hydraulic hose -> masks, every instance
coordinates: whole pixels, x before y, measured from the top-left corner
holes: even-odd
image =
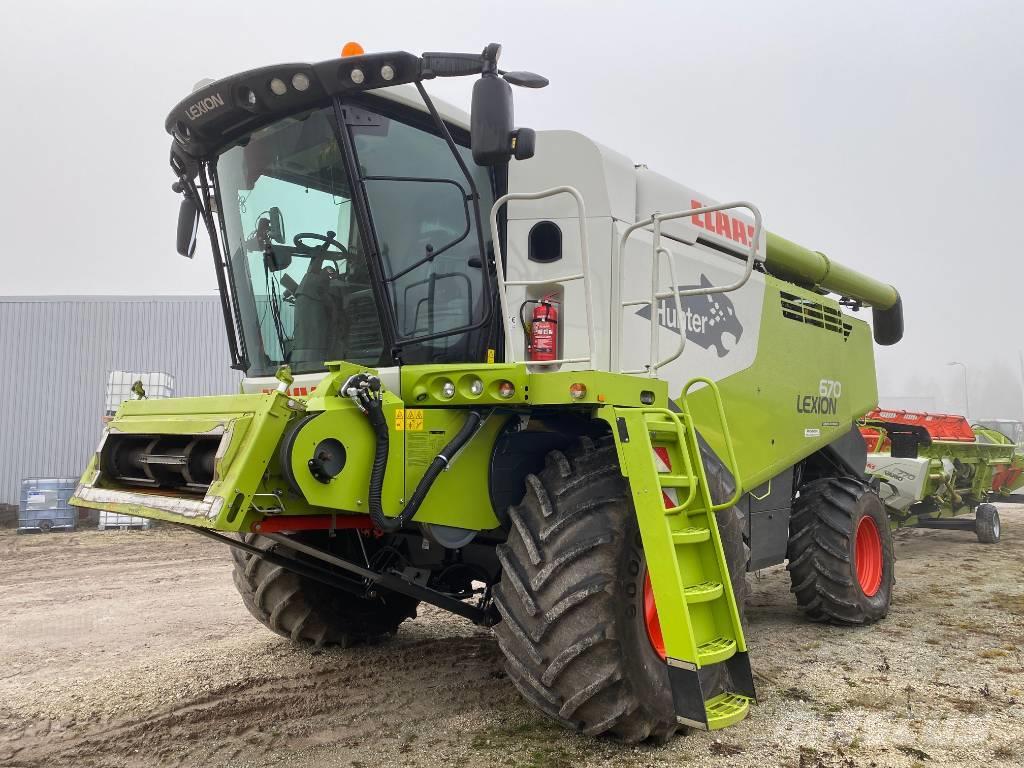
[[[342,387],[342,393],[352,398],[367,415],[376,437],[375,455],[371,471],[368,499],[370,517],[376,527],[385,532],[395,531],[401,528],[413,518],[425,499],[437,477],[445,470],[454,456],[474,436],[484,418],[478,411],[470,411],[463,425],[455,436],[432,461],[400,514],[395,517],[389,517],[384,514],[382,502],[382,489],[386,473],[390,441],[388,427],[383,411],[379,379],[358,373]]]

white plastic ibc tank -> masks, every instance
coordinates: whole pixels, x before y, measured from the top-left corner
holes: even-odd
[[[105,399],[104,420],[108,420],[114,416],[123,401],[138,398],[132,390],[136,382],[141,382],[147,399],[158,399],[174,397],[175,377],[167,372],[136,372],[115,370],[109,373]],[[151,521],[144,518],[102,511],[99,518],[98,530],[141,529],[150,529]]]
[[[118,408],[124,400],[136,399],[132,389],[136,382],[141,381],[147,399],[157,399],[173,397],[175,384],[175,379],[173,375],[163,372],[135,372],[114,370],[109,373],[106,391],[104,414],[109,417],[115,415]]]

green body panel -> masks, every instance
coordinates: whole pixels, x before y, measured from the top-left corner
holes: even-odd
[[[659,380],[601,371],[530,372],[526,363],[511,364],[445,365],[408,365],[401,369],[401,385],[403,397],[410,408],[437,405],[447,407],[502,407],[573,406],[610,404],[635,405],[666,404],[668,394],[667,384]],[[511,381],[515,386],[515,394],[509,398],[502,398],[496,393],[499,381]],[[455,386],[455,395],[449,399],[441,396],[441,386],[450,380]],[[577,383],[584,384],[587,390],[579,399],[570,395],[570,386]],[[468,386],[473,379],[481,380],[482,394],[473,397]]]
[[[496,529],[500,524],[490,501],[490,463],[495,441],[509,417],[495,414],[490,416],[465,448],[457,454],[447,469],[438,477],[415,516],[417,521],[475,530]],[[423,429],[415,431],[408,429],[410,421],[406,420],[405,439],[405,499],[409,499],[424,473],[434,458],[462,427],[466,418],[466,411],[447,409],[423,409]]]
[[[866,322],[843,315],[842,322],[849,327],[849,333],[832,332],[808,323],[797,323],[781,314],[781,290],[838,311],[837,301],[766,275],[759,344],[753,365],[717,382],[729,421],[736,455],[737,481],[744,491],[756,487],[847,433],[857,419],[878,405],[871,330]],[[687,399],[697,428],[719,456],[728,455],[713,392],[706,387],[692,391]]]
[[[252,508],[253,497],[260,492],[262,480],[290,419],[302,412],[303,404],[280,393],[268,394],[125,401],[108,427],[105,438],[119,434],[189,435],[212,434],[223,435],[216,460],[214,480],[203,499],[181,494],[172,496],[137,490],[111,487],[101,476],[97,454],[93,456],[71,503],[80,506],[224,530],[248,530],[251,523],[263,517]]]

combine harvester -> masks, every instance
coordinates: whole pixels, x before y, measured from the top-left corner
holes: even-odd
[[[719,729],[744,718],[755,695],[742,622],[747,570],[788,561],[797,602],[811,619],[861,626],[887,615],[893,580],[893,548],[885,510],[865,473],[866,448],[855,422],[878,404],[872,341],[892,345],[903,335],[902,304],[895,288],[765,231],[758,208],[747,202],[719,203],[575,132],[515,127],[511,86],[544,87],[542,76],[498,69],[499,45],[478,54],[385,52],[265,67],[205,83],[173,109],[166,123],[181,204],[178,251],[191,257],[200,222],[209,234],[234,366],[247,374],[241,395],[126,402],[108,426],[76,492],[75,504],[179,523],[234,549],[234,582],[254,618],[297,644],[344,644],[393,634],[425,601],[495,630],[510,679],[534,706],[568,728],[634,741],[669,738],[679,726]],[[475,76],[471,115],[429,98],[425,82],[449,76]],[[874,328],[842,311],[870,307]]]
[[[878,480],[880,496],[885,504],[893,527],[914,527],[974,531],[982,543],[998,543],[1001,531],[999,515],[992,501],[1018,501],[1014,491],[1024,485],[1024,456],[1015,441],[997,429],[976,424],[972,427],[963,416],[875,409],[861,422],[861,432],[868,445],[867,471]],[[963,517],[973,512],[973,519]]]

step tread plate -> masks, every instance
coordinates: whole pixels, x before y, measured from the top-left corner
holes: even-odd
[[[731,657],[735,654],[737,647],[735,640],[724,637],[719,637],[706,642],[698,646],[698,656],[701,667],[721,662]]]
[[[729,692],[725,692],[708,700],[705,704],[705,709],[707,716],[708,730],[718,730],[732,725],[746,717],[752,700],[748,697],[743,695]]]
[[[685,587],[684,592],[688,603],[695,603],[711,601],[720,597],[724,594],[723,586],[720,581],[708,580],[703,582]]]

